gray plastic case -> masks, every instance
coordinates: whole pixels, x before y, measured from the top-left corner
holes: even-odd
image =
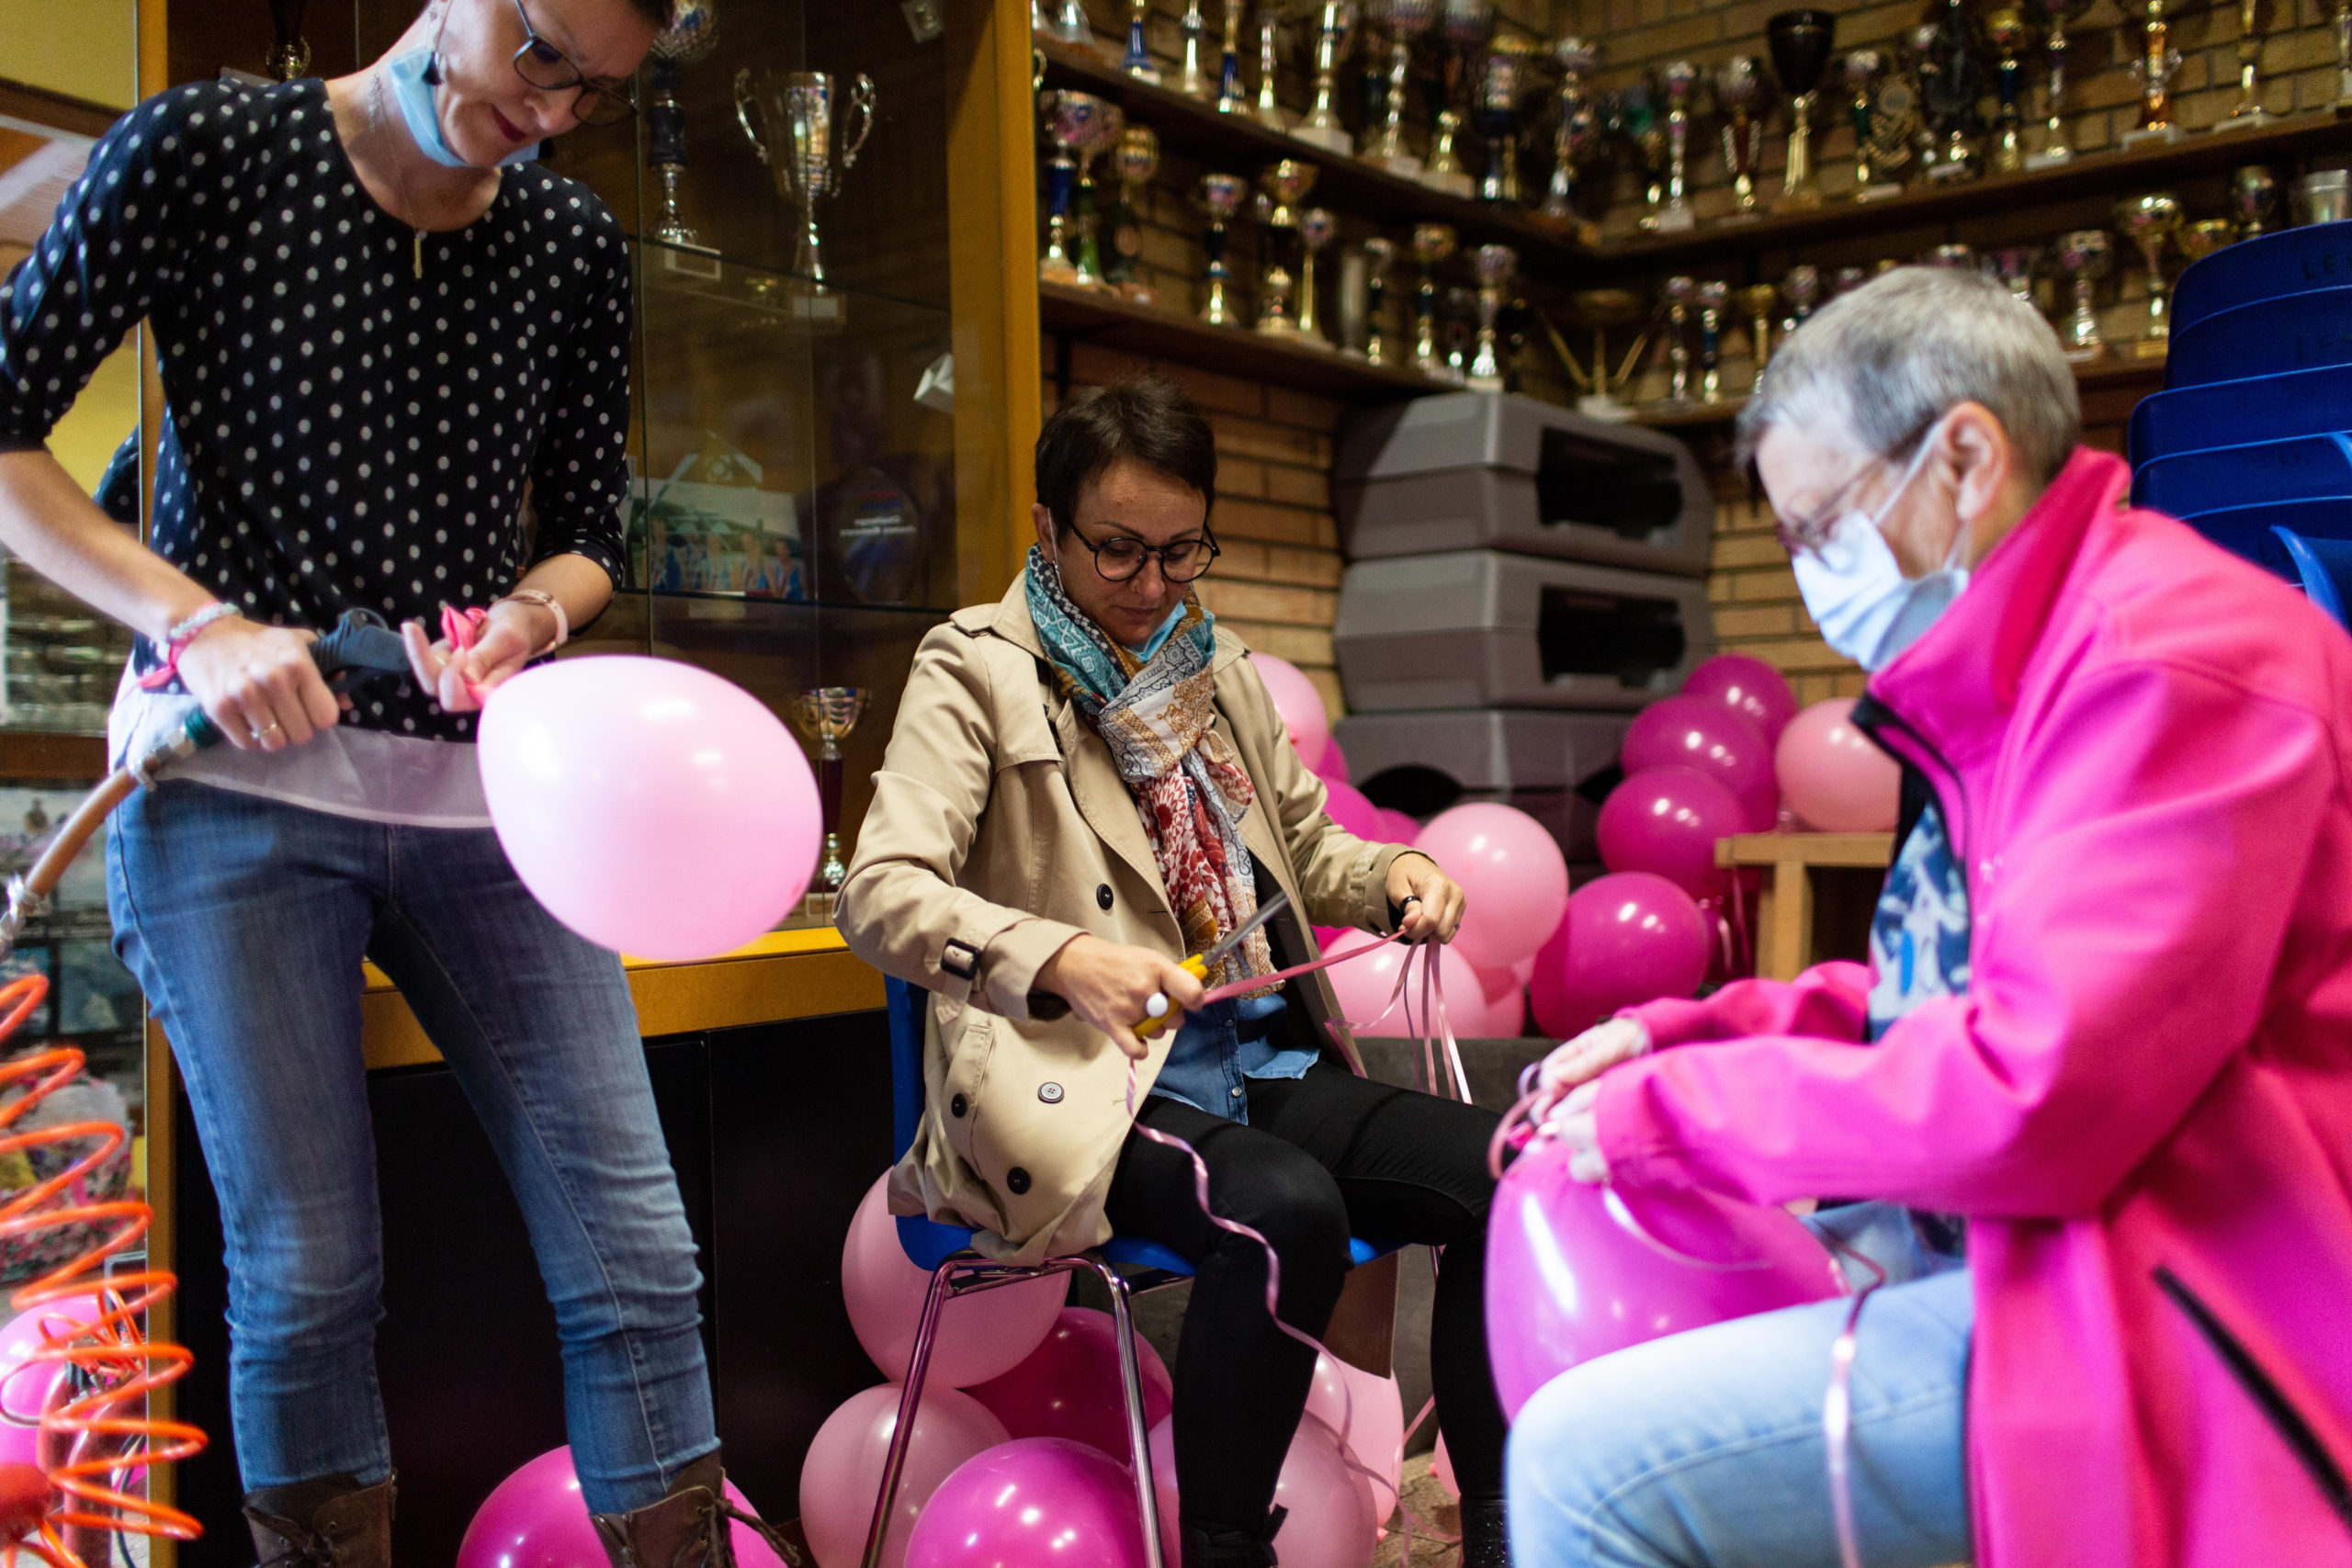
[[[1350,714],[1334,729],[1354,778],[1376,798],[1390,792],[1382,788],[1384,774],[1393,785],[1406,770],[1427,770],[1444,776],[1463,792],[1451,805],[1487,800],[1512,806],[1532,817],[1549,831],[1571,863],[1595,859],[1598,804],[1577,792],[1577,787],[1616,762],[1631,715],[1489,709]]]
[[[1355,562],[1343,576],[1334,630],[1335,656],[1351,711],[1366,713],[1414,709],[1531,707],[1631,712],[1676,691],[1695,666],[1716,650],[1704,581],[1698,580],[1480,550]]]
[[[1686,576],[1703,576],[1709,566],[1715,507],[1712,487],[1688,447],[1673,435],[1621,423],[1593,420],[1523,396],[1461,391],[1413,400],[1357,415],[1343,438],[1333,468],[1334,506],[1344,549],[1352,560],[1474,548],[1497,548]]]

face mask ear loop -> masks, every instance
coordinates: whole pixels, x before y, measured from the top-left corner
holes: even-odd
[[[442,85],[443,76],[439,64],[439,46],[446,33],[448,7],[445,2],[436,29],[433,45],[422,72],[421,79],[427,86],[436,88]]]

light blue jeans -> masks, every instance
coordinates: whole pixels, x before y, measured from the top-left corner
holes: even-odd
[[[107,874],[116,946],[170,1037],[220,1200],[229,1255],[232,1411],[241,1477],[250,1491],[345,1472],[372,1484],[392,1466],[373,1356],[382,1272],[374,1145],[360,1040],[360,961],[370,956],[390,976],[446,1058],[490,1136],[524,1214],[561,1336],[569,1434],[588,1508],[621,1513],[659,1500],[675,1472],[718,1446],[699,1325],[695,1247],[656,1114],[630,996],[617,958],[562,928],[523,888],[491,831],[387,827],[179,781],[135,794],[110,819]]]
[[[1506,1484],[1514,1568],[1835,1568],[1838,1559],[1826,1484],[1822,1415],[1831,1349],[1850,1303],[1833,1301],[1725,1322],[1631,1348],[1572,1369],[1537,1393],[1520,1412],[1509,1439]],[[1964,1391],[1973,1311],[1966,1268],[1919,1245],[1903,1209],[1869,1203],[1828,1212],[1813,1222],[1887,1268],[1891,1281],[1870,1298],[1861,1316],[1852,1382],[1853,1427],[1849,1451],[1859,1550],[1869,1568],[1932,1568],[1968,1561],[1972,1550],[1962,1441]]]

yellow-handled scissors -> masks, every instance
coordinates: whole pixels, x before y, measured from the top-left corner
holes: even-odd
[[[1239,946],[1241,942],[1288,905],[1287,892],[1279,892],[1237,929],[1203,953],[1188,957],[1179,965],[1204,982],[1211,970]],[[1136,1037],[1148,1039],[1159,1031],[1172,1006],[1164,992],[1155,992],[1147,1003],[1148,1018],[1135,1025]]]

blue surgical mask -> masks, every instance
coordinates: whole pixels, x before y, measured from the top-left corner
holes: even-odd
[[[473,167],[452,150],[443,135],[437,119],[435,85],[424,80],[424,72],[432,58],[432,51],[422,46],[389,60],[384,63],[392,95],[413,141],[429,159],[447,168]],[[531,162],[538,156],[539,143],[530,143],[498,163],[502,168]]]
[[[1179,625],[1184,614],[1185,604],[1181,600],[1171,610],[1161,625],[1140,645],[1130,649],[1138,658],[1148,661],[1155,656]]]
[[[1970,574],[1965,561],[1971,531],[1963,522],[1957,531],[1943,567],[1919,579],[1906,579],[1880,525],[1925,466],[1938,434],[1930,431],[1897,485],[1874,513],[1857,509],[1841,515],[1820,547],[1797,550],[1792,561],[1803,600],[1826,643],[1871,671],[1881,669],[1919,638],[1966,587]]]

